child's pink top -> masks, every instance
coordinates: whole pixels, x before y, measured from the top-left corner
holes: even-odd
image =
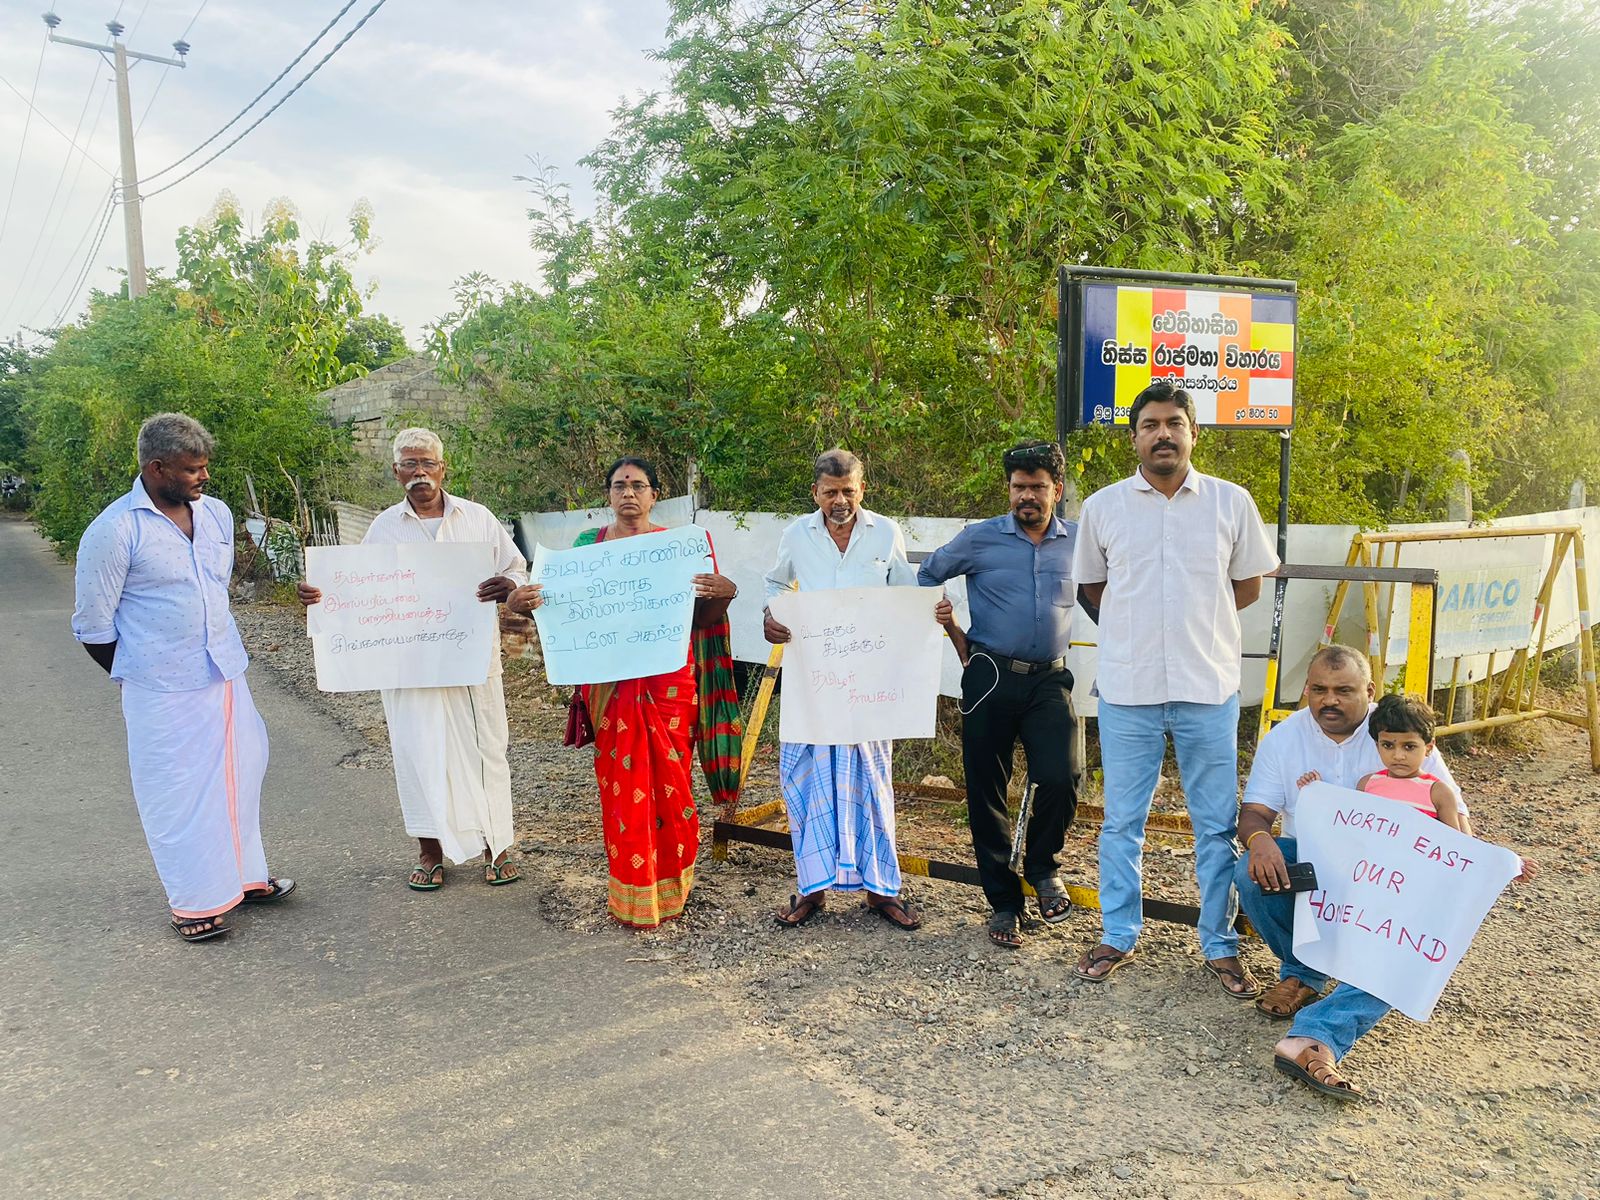
[[[1367,793],[1381,796],[1405,803],[1436,819],[1438,815],[1431,797],[1432,784],[1438,780],[1434,776],[1424,773],[1411,778],[1396,778],[1391,776],[1386,769],[1372,775],[1367,781],[1363,789]]]

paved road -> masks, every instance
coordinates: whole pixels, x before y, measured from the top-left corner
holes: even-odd
[[[286,906],[238,913],[234,935],[219,943],[183,945],[167,927],[164,903],[131,801],[117,691],[70,638],[71,574],[26,524],[0,519],[0,845],[0,1192],[31,1197],[634,1197],[815,1197],[843,1192],[887,1198],[972,1194],[932,1180],[886,1126],[800,1073],[781,1047],[738,1033],[738,1018],[652,965],[625,961],[639,952],[627,936],[577,937],[539,919],[534,884],[491,890],[465,881],[429,897],[406,892],[398,870],[409,854],[388,775],[337,767],[354,745],[336,726],[253,670],[251,684],[273,740],[264,806],[269,862],[303,886]]]

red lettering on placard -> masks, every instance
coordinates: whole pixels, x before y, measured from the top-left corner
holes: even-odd
[[[1423,855],[1429,862],[1438,862],[1447,869],[1458,869],[1463,872],[1473,864],[1473,860],[1454,850],[1447,850],[1442,846],[1434,843],[1425,836],[1417,836],[1411,848],[1417,853]]]

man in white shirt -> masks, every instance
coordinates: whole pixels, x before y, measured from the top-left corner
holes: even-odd
[[[1363,776],[1384,766],[1366,726],[1375,692],[1368,658],[1349,646],[1335,644],[1319,649],[1308,666],[1304,706],[1270,730],[1258,745],[1244,794],[1237,830],[1248,851],[1234,872],[1240,903],[1248,919],[1281,962],[1280,981],[1257,998],[1256,1007],[1273,1019],[1294,1019],[1288,1033],[1275,1047],[1276,1060],[1298,1066],[1326,1095],[1355,1100],[1362,1094],[1335,1070],[1335,1065],[1389,1010],[1389,1004],[1342,982],[1320,1000],[1329,977],[1301,963],[1293,953],[1293,896],[1289,890],[1288,865],[1297,861],[1294,817],[1299,788],[1315,779],[1352,789]],[[1458,797],[1460,790],[1438,752],[1430,749],[1419,770],[1443,781]],[[1270,826],[1281,817],[1281,834],[1274,839]]]
[[[406,833],[419,840],[419,860],[407,882],[414,891],[434,891],[443,885],[445,857],[458,864],[482,853],[485,882],[496,886],[515,882],[520,876],[506,855],[513,838],[507,724],[497,626],[489,676],[484,684],[465,687],[383,689],[382,694]],[[363,538],[363,545],[414,542],[482,542],[494,547],[497,573],[477,586],[478,601],[498,604],[527,579],[527,563],[498,519],[485,506],[447,494],[443,487],[446,468],[441,439],[427,428],[401,430],[393,443],[394,475],[406,493],[403,500],[380,513]],[[301,581],[297,592],[303,605],[320,602],[321,592]]]
[[[259,826],[260,793],[267,762],[267,734],[244,679],[248,659],[229,609],[228,587],[234,558],[234,521],[227,504],[204,494],[214,439],[198,422],[183,414],[162,413],[145,420],[136,438],[140,471],[131,491],[101,512],[84,533],[78,549],[73,633],[93,658],[120,685],[133,790],[140,817],[172,914],[171,925],[187,941],[207,940],[230,931],[221,916],[241,903],[279,901],[294,889],[294,881],[269,876]]]
[[[775,918],[786,927],[800,927],[823,909],[828,889],[867,892],[867,906],[896,927],[910,931],[920,927],[922,920],[900,897],[901,877],[896,850],[891,740],[846,745],[781,744],[779,774],[787,806],[799,888]],[[865,491],[863,466],[855,454],[834,448],[815,460],[812,494],[818,510],[789,524],[780,538],[777,562],[764,578],[768,599],[794,585],[803,591],[862,587],[917,586],[916,573],[908,561],[903,533],[896,522],[861,507]],[[773,644],[787,644],[792,633],[767,611],[764,618],[764,635]]]
[[[1135,398],[1128,421],[1140,466],[1132,477],[1096,492],[1083,505],[1072,573],[1089,602],[1099,607],[1098,719],[1106,813],[1099,840],[1099,895],[1103,916],[1102,940],[1078,960],[1076,975],[1100,982],[1130,959],[1142,926],[1142,855],[1146,823],[1169,736],[1175,750],[1195,839],[1197,876],[1201,899],[1198,932],[1207,968],[1232,998],[1253,998],[1261,990],[1238,959],[1233,880],[1238,794],[1237,739],[1241,649],[1239,611],[1259,598],[1262,577],[1279,563],[1250,495],[1237,485],[1204,475],[1189,463],[1197,432],[1192,398],[1167,380],[1157,380]]]

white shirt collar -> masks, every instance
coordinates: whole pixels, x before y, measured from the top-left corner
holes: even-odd
[[[820,509],[814,509],[808,522],[808,527],[817,530],[828,531],[824,515]],[[872,513],[864,508],[857,509],[856,522],[867,528],[873,528],[875,524]]]
[[[448,517],[459,508],[458,503],[452,495],[441,489],[444,499],[444,511],[440,517]],[[424,518],[419,516],[409,502],[409,496],[403,496],[401,501],[402,517],[410,517],[418,520],[439,519],[441,518]]]
[[[1143,475],[1142,467],[1137,467],[1130,481],[1134,489],[1150,492],[1157,490],[1151,482]],[[1191,464],[1183,481],[1179,486],[1179,491],[1198,492],[1198,479],[1199,473]]]

